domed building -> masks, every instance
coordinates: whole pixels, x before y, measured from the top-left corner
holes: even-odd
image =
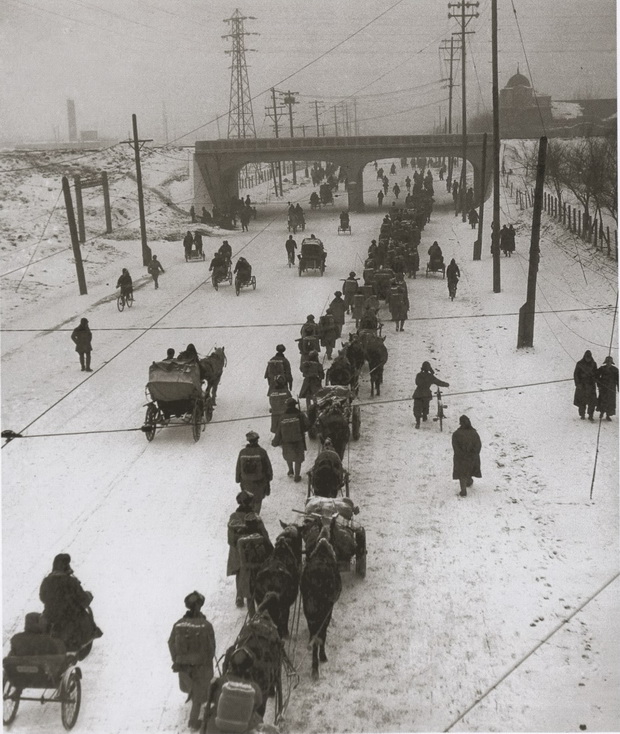
[[[543,134],[543,128],[541,122],[541,116],[545,125],[552,122],[551,99],[550,95],[538,95],[533,88],[527,77],[520,73],[517,67],[517,73],[510,78],[504,88],[500,90],[500,124],[501,134],[503,138],[518,137],[537,137]]]

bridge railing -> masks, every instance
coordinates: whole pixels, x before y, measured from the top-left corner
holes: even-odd
[[[295,138],[263,138],[223,139],[207,141],[197,141],[195,149],[197,153],[210,151],[217,152],[270,151],[305,150],[316,148],[323,149],[359,149],[375,147],[392,147],[412,148],[421,146],[430,147],[460,146],[462,142],[462,135],[424,135],[420,136],[406,135],[311,137]],[[467,136],[469,144],[482,143],[483,134],[472,134]]]

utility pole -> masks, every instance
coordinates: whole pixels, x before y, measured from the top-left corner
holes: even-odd
[[[275,137],[279,139],[279,124],[278,126],[279,117],[284,114],[283,105],[277,106],[276,91],[272,86],[271,90],[272,96],[272,107],[266,107],[265,111],[268,116],[273,119],[274,125]],[[277,160],[276,164],[279,186],[279,195],[278,192],[278,188],[276,184],[276,180],[274,175],[274,184],[276,187],[276,196],[283,197],[281,162]]]
[[[62,184],[68,221],[72,246],[75,263],[80,295],[87,295],[87,289],[84,272],[74,213],[69,181],[67,177],[63,175],[62,180]]]
[[[535,307],[538,267],[540,256],[540,248],[539,244],[541,215],[543,199],[547,144],[547,137],[540,137],[537,167],[537,171],[533,211],[531,241],[529,255],[529,265],[526,301],[519,310],[518,342],[516,348],[533,347],[533,342],[535,315]]]
[[[334,116],[335,132],[335,136],[338,136],[338,126],[337,109],[337,105],[334,105]]]
[[[294,138],[293,112],[293,105],[298,103],[296,97],[299,93],[297,92],[292,92],[289,90],[284,94],[283,101],[289,108],[290,137]],[[293,185],[297,184],[296,167],[295,159],[293,157],[292,164]]]
[[[481,189],[479,193],[480,209],[478,227],[478,236],[474,243],[473,256],[473,261],[481,261],[482,239],[484,216],[485,187],[486,177],[487,143],[487,133],[485,132],[483,136],[483,147],[481,173]]]
[[[359,137],[359,130],[357,114],[357,101],[356,97],[353,97],[353,103],[354,125],[354,134]]]
[[[86,239],[85,234],[85,227],[81,178],[78,174],[74,178],[74,186],[75,190],[78,225],[78,235],[80,244],[84,244]]]
[[[321,136],[319,125],[319,104],[323,104],[318,101],[319,100],[314,100],[313,105],[314,105],[315,115],[316,128],[316,132],[317,138]]]
[[[493,116],[493,219],[491,252],[493,260],[493,293],[501,293],[501,264],[499,243],[500,239],[500,141],[499,114],[499,91],[498,68],[498,29],[497,0],[492,0],[492,94]]]
[[[473,32],[465,30],[470,20],[479,16],[478,12],[465,12],[472,8],[476,8],[480,5],[478,1],[474,2],[463,0],[457,3],[448,3],[448,8],[456,8],[460,9],[460,13],[448,13],[448,17],[457,19],[461,26],[460,31],[454,33],[460,33],[461,37],[461,63],[462,67],[461,71],[462,101],[462,161],[460,195],[460,204],[462,212],[462,220],[464,223],[467,219],[467,213],[465,209],[467,181],[466,177],[467,171],[467,118],[466,95],[466,41],[465,36]]]
[[[448,40],[443,40],[439,50],[444,52],[444,54],[449,51],[449,99],[447,126],[448,134],[452,134],[452,114],[453,88],[456,86],[453,81],[453,66],[455,58],[455,52],[459,49],[455,44],[455,40],[453,36],[450,39],[449,50],[448,48]],[[447,184],[451,186],[453,163],[453,156],[449,156],[447,178]],[[444,57],[444,61],[447,61],[448,59]]]
[[[138,200],[142,250],[143,265],[148,266],[151,260],[151,251],[147,243],[146,228],[143,193],[140,158],[140,144],[148,142],[152,142],[152,139],[146,139],[140,140],[138,136],[137,121],[136,115],[132,113],[133,136],[133,140],[123,141],[129,144],[133,145],[134,151],[136,170],[136,177],[138,192]]]

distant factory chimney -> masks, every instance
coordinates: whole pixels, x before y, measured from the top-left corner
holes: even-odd
[[[74,100],[67,99],[68,128],[69,136],[69,141],[73,142],[78,140],[75,106]]]

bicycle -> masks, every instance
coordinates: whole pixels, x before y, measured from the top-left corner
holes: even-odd
[[[133,295],[133,291],[128,292],[130,293],[125,294],[121,291],[117,297],[117,307],[120,313],[122,312],[126,305],[129,309],[133,304],[134,300]]]
[[[448,282],[449,298],[450,296],[451,301],[453,301],[456,295],[458,280],[459,279],[449,279]]]
[[[445,417],[444,408],[446,407],[443,402],[442,398],[441,389],[437,388],[436,396],[437,400],[437,415],[433,419],[435,422],[438,421],[440,426],[440,431],[443,431],[443,420]]]

